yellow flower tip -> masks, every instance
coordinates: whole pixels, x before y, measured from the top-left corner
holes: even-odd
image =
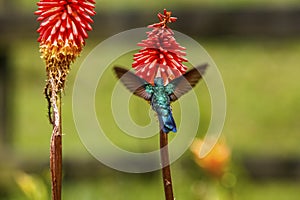
[[[193,143],[190,148],[190,149],[194,156],[195,162],[202,168],[211,174],[216,177],[221,177],[224,173],[225,172],[229,162],[231,154],[231,152],[229,148],[224,141],[219,141],[213,148],[205,157],[201,158],[200,157],[200,151],[203,144],[203,140],[197,139],[195,139]]]
[[[83,46],[78,46],[74,43],[70,42],[66,43],[62,41],[61,41],[54,43],[46,42],[42,42],[40,45],[40,50],[42,59],[44,59],[46,64],[46,70],[48,77],[48,83],[51,79],[54,84],[55,84],[55,88],[50,90],[60,91],[64,89],[67,76],[69,72],[71,63],[73,63],[80,54],[81,51]],[[47,84],[47,89],[50,86]]]
[[[82,51],[83,46],[78,46],[74,43],[65,43],[61,41],[60,42],[52,43],[49,42],[41,43],[40,47],[40,51],[42,55],[42,57],[47,63],[47,59],[50,59],[55,58],[58,60],[64,59],[64,57],[73,57],[75,58],[71,61],[74,62],[76,58],[80,55],[81,49]]]

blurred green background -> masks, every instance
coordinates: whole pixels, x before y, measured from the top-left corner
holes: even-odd
[[[295,0],[264,0],[260,1],[240,0],[226,1],[222,0],[202,1],[195,0],[181,1],[177,0],[159,1],[117,0],[105,1],[96,1],[97,14],[94,18],[94,28],[81,55],[72,66],[63,100],[63,140],[64,172],[63,199],[141,199],[145,200],[163,199],[163,190],[160,171],[143,174],[129,174],[116,171],[103,165],[91,156],[81,142],[75,128],[72,115],[72,89],[78,68],[84,59],[95,46],[106,38],[124,30],[147,25],[156,22],[156,14],[166,8],[172,10],[174,15],[178,17],[178,23],[171,27],[193,37],[205,48],[218,66],[223,78],[227,95],[227,116],[222,136],[231,150],[231,161],[227,175],[228,179],[224,178],[219,182],[211,177],[195,164],[192,154],[188,151],[171,166],[176,199],[199,199],[284,200],[297,200],[300,195],[300,150],[299,146],[300,136],[300,107],[299,60],[300,50],[299,23],[295,25],[290,19],[300,20],[300,2]],[[6,74],[1,70],[2,85],[7,76],[8,81],[0,92],[7,91],[5,95],[1,94],[1,103],[6,102],[1,111],[0,136],[0,199],[50,199],[50,184],[48,168],[49,146],[51,127],[46,117],[47,107],[43,94],[45,82],[45,67],[40,57],[36,30],[38,25],[32,13],[37,9],[36,2],[27,0],[13,1],[0,0],[0,19],[3,26],[0,31],[0,41],[1,67],[8,66]],[[146,151],[155,149],[158,144],[158,137],[140,142],[128,137],[117,137],[123,133],[113,127],[114,133],[110,136],[118,145],[131,150]],[[210,118],[209,98],[204,83],[196,87],[203,120],[197,137],[203,137]],[[142,110],[148,114],[148,104],[133,98],[131,104],[132,117],[140,124],[146,124],[148,119],[143,120],[144,114],[135,110]],[[101,83],[103,94],[97,93],[97,98],[108,98],[116,81],[108,70]],[[220,15],[228,16],[234,15],[239,16],[239,23],[226,22],[231,26],[223,26]],[[110,20],[120,16],[134,16],[134,20],[124,23],[114,20],[113,25]],[[129,67],[132,61],[132,55],[126,55],[116,61]],[[209,18],[191,18],[181,13],[189,13],[191,16],[206,13]],[[206,20],[214,18],[220,19],[220,23],[205,24]],[[190,22],[185,24],[186,30],[180,28],[180,21]],[[98,104],[97,114],[101,115],[102,105]],[[112,121],[107,120],[106,126],[114,126]],[[251,19],[257,19],[257,27],[252,24]],[[264,19],[269,26],[259,26]],[[174,104],[175,118],[179,115]],[[197,26],[198,22],[203,24],[203,28]],[[267,13],[268,18],[264,17],[263,12]]]

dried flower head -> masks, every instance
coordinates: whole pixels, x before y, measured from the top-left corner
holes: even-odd
[[[166,84],[171,80],[183,74],[188,68],[181,62],[187,62],[188,60],[183,57],[187,54],[182,51],[186,49],[179,45],[176,41],[174,37],[174,32],[166,24],[174,22],[178,19],[175,17],[171,17],[171,12],[164,10],[164,14],[159,13],[158,16],[160,22],[148,26],[149,28],[153,28],[153,30],[147,33],[147,38],[137,45],[143,47],[139,52],[134,55],[134,61],[132,67],[136,70],[136,74],[151,83],[153,83],[155,77],[162,77],[164,80],[164,84]]]
[[[199,139],[195,139],[193,143],[190,148],[190,149],[194,155],[195,162],[202,168],[214,176],[219,177],[221,177],[224,173],[229,162],[231,153],[228,147],[225,143],[226,142],[218,142],[213,148],[205,157],[201,158],[199,157],[200,155],[200,151],[203,144],[203,141]]]
[[[37,31],[41,34],[38,39],[40,43],[40,51],[42,55],[41,57],[46,61],[46,69],[48,73],[48,79],[54,78],[57,86],[57,90],[63,89],[66,77],[68,73],[70,64],[75,61],[76,57],[78,57],[85,43],[85,40],[88,36],[87,31],[93,30],[90,24],[94,21],[90,18],[95,14],[94,7],[95,1],[93,0],[41,0],[37,4],[39,9],[34,13],[39,16],[37,20],[41,22]]]

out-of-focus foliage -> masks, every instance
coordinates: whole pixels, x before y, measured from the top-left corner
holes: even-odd
[[[49,194],[48,193],[47,188],[44,182],[39,176],[35,175],[31,175],[20,171],[15,173],[15,180],[17,184],[26,197],[30,200],[46,200],[50,199],[48,198]]]
[[[250,40],[231,39],[209,40],[200,39],[199,41],[213,58],[222,74],[227,94],[227,116],[224,129],[224,135],[227,139],[228,145],[232,147],[233,154],[266,154],[285,155],[289,154],[300,155],[298,144],[300,136],[297,132],[300,128],[297,119],[299,119],[300,107],[299,101],[300,97],[300,86],[297,82],[300,69],[297,64],[300,50],[300,40],[296,39],[284,40]],[[51,128],[46,120],[40,116],[46,116],[46,103],[42,96],[44,80],[44,70],[42,61],[38,59],[39,55],[38,51],[32,53],[31,49],[36,41],[26,42],[15,43],[14,50],[14,65],[17,66],[16,73],[16,93],[18,97],[15,103],[16,119],[15,135],[16,151],[22,155],[38,154],[43,157],[48,156],[48,148],[44,148],[50,142],[48,133]],[[92,41],[88,41],[87,47],[78,61],[72,68],[66,89],[63,108],[65,113],[64,118],[64,149],[65,155],[79,157],[87,154],[78,137],[72,117],[72,85],[78,69],[82,61],[94,45]],[[140,116],[147,116],[149,106],[144,102],[132,97],[132,103],[130,107],[133,119],[137,119],[139,124],[147,124],[149,118]],[[204,132],[210,117],[210,109],[205,106],[209,101],[205,94],[205,83],[196,86],[196,90],[201,108],[203,124],[200,128]],[[116,80],[113,73],[107,70],[99,85],[102,93],[96,95],[96,102],[101,98],[106,99],[110,95]],[[108,112],[103,122],[104,126],[113,129],[114,134],[107,135],[113,139],[122,135],[118,129],[111,126],[114,120]],[[117,62],[130,68],[132,56],[128,55]],[[132,138],[126,137],[119,141],[121,146],[129,143]],[[97,114],[106,109],[104,105],[96,104]],[[173,109],[176,118],[177,108],[175,103]],[[36,121],[35,126],[31,126],[31,121]],[[153,142],[155,146],[157,139],[153,138]],[[136,109],[144,112],[135,112]],[[141,141],[145,148],[145,142]],[[40,149],[37,153],[36,148]]]
[[[179,0],[157,1],[152,1],[148,0],[144,3],[142,3],[138,0],[129,0],[125,1],[121,0],[100,1],[96,1],[97,5],[96,7],[96,11],[113,10],[119,10],[142,9],[157,9],[161,10],[162,8],[166,7],[170,9],[179,8],[198,7],[204,6],[218,8],[226,8],[230,9],[234,8],[253,7],[286,7],[299,5],[300,3],[298,0],[200,0],[202,1],[196,0],[189,0],[183,1]],[[37,7],[33,6],[38,1],[26,0],[20,0],[14,1],[9,2],[10,5],[16,7],[20,10],[24,12],[33,12]],[[5,0],[0,1],[0,5],[4,3]]]

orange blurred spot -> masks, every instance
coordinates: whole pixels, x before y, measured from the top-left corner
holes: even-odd
[[[220,177],[223,175],[228,165],[230,158],[231,152],[229,148],[224,141],[219,141],[213,148],[205,157],[201,158],[200,157],[200,151],[203,144],[203,140],[199,139],[195,139],[193,143],[190,148],[191,151],[194,155],[195,162],[202,168],[206,171],[213,175],[213,176]]]

